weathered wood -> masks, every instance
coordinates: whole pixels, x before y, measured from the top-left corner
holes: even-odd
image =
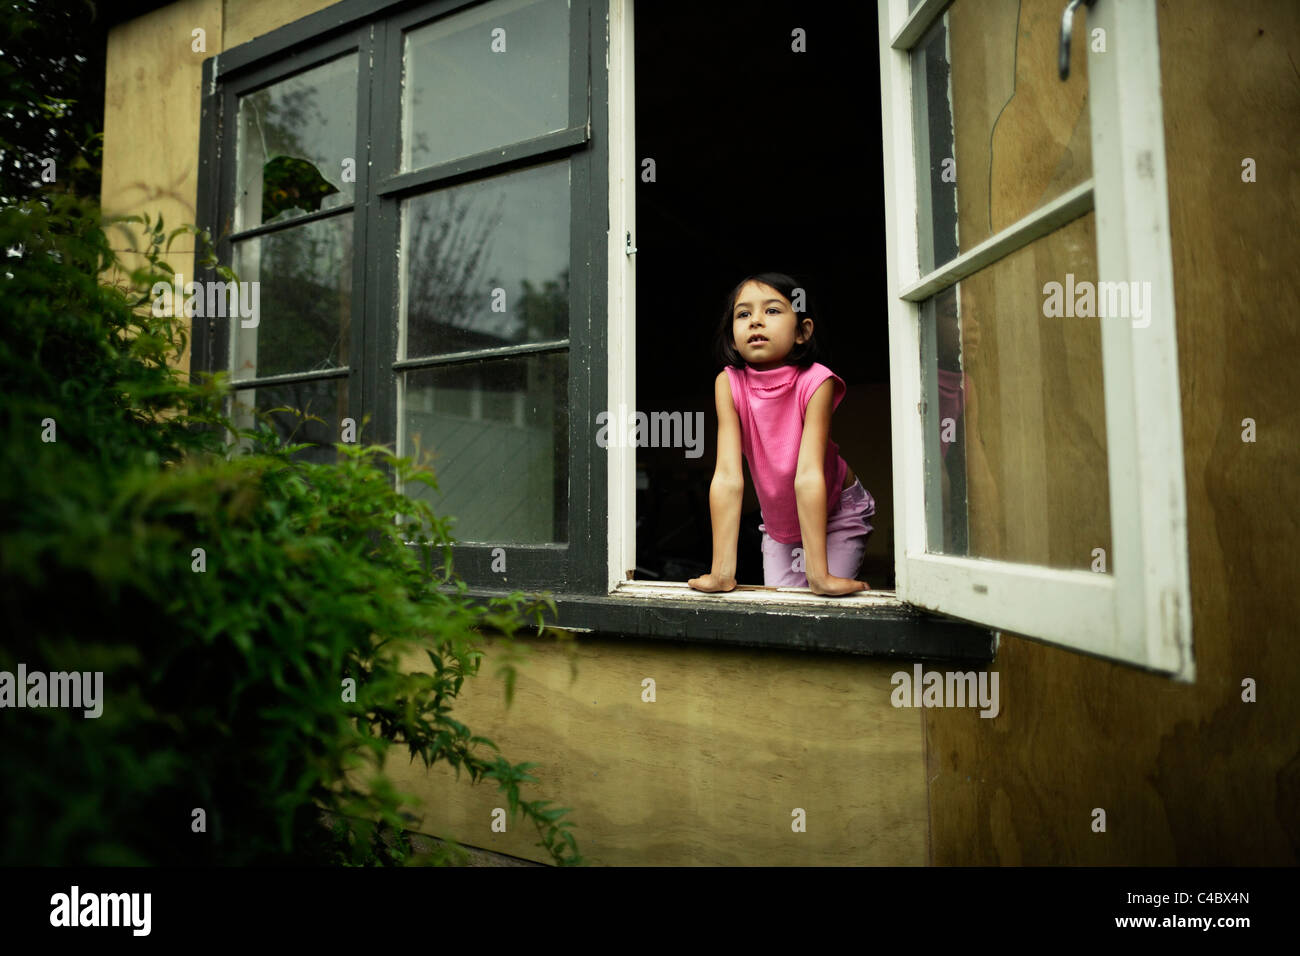
[[[992,722],[967,711],[937,710],[925,712],[934,864],[1295,864],[1300,857],[1300,667],[1293,634],[1300,603],[1295,585],[1298,478],[1294,438],[1300,425],[1293,392],[1300,341],[1300,296],[1294,276],[1296,196],[1300,194],[1295,117],[1300,114],[1300,88],[1294,75],[1300,8],[1290,3],[1257,2],[1224,5],[1204,0],[1177,0],[1158,7],[1176,299],[1197,681],[1186,685],[1007,635],[999,650],[1003,712]],[[1243,443],[1241,421],[1249,416],[1258,422],[1258,442]],[[1241,681],[1259,681],[1258,704],[1243,703]],[[1094,807],[1107,810],[1107,832],[1095,834],[1090,827]],[[1242,183],[1242,160],[1256,159],[1258,183]]]
[[[519,676],[514,705],[506,711],[501,683],[494,679],[495,653],[484,660],[481,677],[469,683],[453,714],[499,745],[508,760],[538,762],[537,784],[526,786],[525,799],[549,798],[572,809],[580,850],[596,865],[919,865],[926,857],[926,800],[919,712],[890,705],[891,677],[900,665],[849,657],[626,640],[590,640],[582,636],[577,643],[578,678],[571,684],[568,659],[550,640],[538,642]],[[491,832],[491,810],[505,804],[493,781],[475,786],[446,766],[409,765],[404,751],[394,750],[388,769],[397,787],[423,795],[419,831],[527,859],[544,860],[534,827],[511,824],[506,834]],[[791,832],[792,810],[806,810],[807,832]],[[656,702],[642,702],[644,678],[655,680]]]

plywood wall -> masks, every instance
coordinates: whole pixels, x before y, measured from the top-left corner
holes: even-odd
[[[925,712],[934,863],[945,864],[1296,864],[1300,857],[1300,659],[1295,645],[1300,593],[1296,587],[1299,411],[1294,395],[1300,345],[1300,294],[1295,276],[1300,186],[1296,116],[1300,116],[1300,6],[1286,0],[1222,4],[1211,0],[1164,0],[1157,7],[1173,245],[1197,681],[1190,686],[1004,634],[996,667],[1001,676],[1002,712],[994,721],[950,709]],[[1258,681],[1258,702],[1242,702],[1242,681]],[[1257,442],[1242,442],[1244,418],[1256,420]],[[1242,182],[1242,161],[1257,162],[1257,182]],[[1094,808],[1106,810],[1106,832],[1092,830]]]
[[[856,658],[625,640],[608,636],[579,642],[577,679],[572,682],[567,658],[552,644],[540,643],[519,677],[514,705],[507,711],[490,656],[456,708],[455,716],[498,744],[511,762],[537,761],[538,784],[523,795],[527,799],[550,798],[571,809],[580,850],[593,865],[917,865],[926,862],[926,803],[920,710],[892,707],[890,675],[900,666]],[[388,770],[399,788],[422,796],[418,831],[529,859],[545,860],[534,827],[511,823],[506,833],[492,832],[492,812],[505,804],[492,781],[474,786],[441,764],[429,771],[396,749]],[[792,831],[793,810],[806,811],[807,832]],[[642,700],[644,678],[655,680],[656,702]]]

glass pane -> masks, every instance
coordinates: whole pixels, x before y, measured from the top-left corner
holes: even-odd
[[[570,234],[569,162],[560,161],[433,192],[402,203],[402,279],[400,311],[403,335],[399,357],[419,357],[567,337]]]
[[[423,484],[411,484],[405,489],[410,496],[427,499],[437,515],[454,517],[453,534],[461,542],[537,544],[567,540],[568,443],[568,351],[415,371],[403,374],[401,429],[402,453],[432,465],[440,488],[437,493]]]
[[[1071,569],[1111,571],[1111,543],[1100,321],[1123,322],[1106,287],[1096,288],[1094,216],[1091,212],[927,300],[922,309],[922,365],[928,396],[925,406],[927,525],[930,551]]]
[[[246,288],[256,292],[258,307],[257,326],[244,328],[244,320],[230,322],[233,377],[238,380],[347,366],[352,297],[352,216],[348,213],[235,243],[234,269]]]
[[[1075,13],[1069,80],[1060,81],[1057,62],[1063,3],[1058,0],[957,0],[911,52],[914,82],[921,270],[924,275],[1092,176],[1088,99],[1086,6]]]
[[[319,420],[305,419],[286,411],[271,414],[271,425],[287,443],[309,442],[314,446],[298,453],[297,458],[316,463],[332,463],[338,459],[334,445],[342,440],[342,422],[348,415],[347,379],[340,379],[318,380],[236,391],[233,396],[232,418],[238,427],[251,428],[257,422],[251,410],[268,411],[273,408],[285,407],[298,410]],[[358,431],[357,440],[364,438]]]
[[[402,117],[402,170],[418,169],[536,137],[568,127],[569,65],[569,13],[567,0],[500,0],[451,15],[406,33],[403,66]]]
[[[319,210],[338,207],[353,201],[356,153],[357,56],[350,54],[239,99],[236,168],[235,232]]]

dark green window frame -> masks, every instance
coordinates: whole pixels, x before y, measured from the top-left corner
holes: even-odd
[[[349,364],[337,368],[240,380],[238,390],[336,379],[346,383],[348,416],[359,424],[370,416],[359,440],[395,447],[399,431],[397,389],[401,373],[480,360],[558,352],[568,355],[567,394],[557,398],[568,410],[587,409],[604,384],[605,212],[606,177],[605,110],[594,106],[600,91],[591,78],[593,0],[571,0],[568,121],[565,129],[455,160],[401,172],[401,75],[405,32],[490,0],[437,0],[423,3],[347,0],[210,58],[204,64],[198,209],[200,224],[214,235],[219,260],[230,263],[235,242],[345,215],[352,217],[353,254]],[[564,338],[397,361],[400,210],[402,201],[435,190],[563,158],[570,169],[569,330]],[[354,202],[233,233],[238,98],[350,53],[358,58]],[[603,509],[604,461],[597,461],[581,415],[569,415],[564,544],[457,544],[453,556],[458,573],[469,582],[510,589],[595,591],[602,585],[603,550],[589,544],[604,537]],[[231,319],[196,320],[192,370],[210,372],[228,368]],[[500,546],[508,550],[507,574],[492,572],[493,551]]]

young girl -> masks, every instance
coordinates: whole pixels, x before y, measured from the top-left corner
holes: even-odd
[[[762,511],[764,585],[808,587],[817,594],[840,595],[870,588],[867,583],[855,579],[872,526],[866,521],[875,513],[875,502],[840,456],[829,436],[831,415],[846,393],[845,382],[816,360],[818,353],[813,320],[801,307],[812,304],[807,294],[790,275],[763,273],[745,278],[731,293],[717,332],[716,350],[725,367],[715,380],[715,400],[719,422],[717,463],[709,494],[714,546],[711,572],[688,581],[691,587],[706,592],[731,591],[735,586],[736,552],[744,487],[741,454],[748,463]]]

